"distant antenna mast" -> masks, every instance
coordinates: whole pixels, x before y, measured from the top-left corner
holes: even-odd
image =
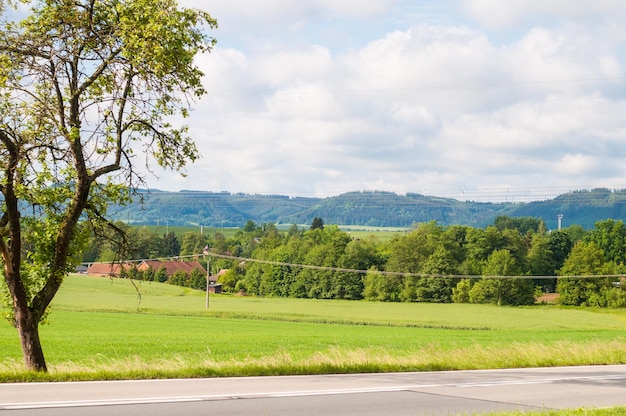
[[[557,215],[558,223],[558,230],[561,230],[562,224],[562,220],[564,216],[563,214],[559,214]]]

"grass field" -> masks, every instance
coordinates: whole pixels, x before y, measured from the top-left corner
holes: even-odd
[[[394,227],[379,227],[357,226],[339,226],[340,230],[347,232],[354,238],[368,238],[372,236],[376,238],[380,241],[386,241],[390,240],[395,236],[401,235],[407,232],[408,228]],[[186,232],[201,232],[200,226],[187,226],[141,225],[135,226],[155,232],[160,235],[164,234],[167,232],[174,232],[180,239]],[[216,232],[220,232],[227,238],[232,238],[242,228],[232,227],[223,228],[219,227],[203,227],[202,232],[208,236],[213,236]],[[286,233],[292,224],[278,224],[277,227],[279,231]],[[311,224],[300,224],[299,227],[304,230],[309,228]]]
[[[511,308],[486,305],[456,305],[360,302],[244,297],[211,294],[209,311],[205,309],[205,293],[152,282],[137,282],[137,291],[129,280],[69,276],[55,300],[47,324],[41,327],[42,341],[51,371],[48,375],[27,374],[21,370],[21,354],[15,330],[5,320],[0,323],[0,381],[176,377],[353,372],[497,368],[566,365],[626,363],[626,311],[565,308],[543,305],[521,308]]]

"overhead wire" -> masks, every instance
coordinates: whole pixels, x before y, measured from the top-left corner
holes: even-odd
[[[179,256],[166,256],[157,258],[129,260],[120,260],[112,262],[92,262],[83,264],[122,264],[129,263],[133,264],[151,261],[163,261],[163,259],[175,259],[179,261],[186,259],[198,259],[204,257],[212,257],[221,259],[237,261],[240,263],[256,263],[284,267],[288,267],[321,271],[342,272],[347,273],[366,274],[370,273],[385,276],[413,277],[420,278],[442,278],[465,279],[518,279],[547,280],[567,278],[572,279],[607,278],[621,279],[626,277],[626,274],[575,275],[568,276],[546,275],[539,276],[523,275],[509,275],[505,276],[497,275],[444,274],[435,274],[393,271],[379,270],[366,270],[337,267],[312,265],[297,263],[275,261],[236,256],[206,251],[200,254],[196,254]]]

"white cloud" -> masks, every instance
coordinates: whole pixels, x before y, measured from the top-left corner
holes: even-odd
[[[462,3],[465,10],[482,24],[491,29],[501,29],[532,20],[541,24],[551,24],[570,20],[574,21],[598,23],[615,20],[622,20],[626,15],[626,4],[620,0],[596,0],[591,2],[584,0],[509,0],[505,1],[497,0],[463,0]]]
[[[218,48],[197,60],[206,74],[205,84],[209,93],[197,106],[188,122],[205,158],[188,169],[189,179],[181,181],[166,173],[150,186],[163,189],[193,189],[323,196],[364,189],[427,193],[471,199],[520,197],[542,197],[565,190],[599,186],[626,188],[626,150],[622,150],[626,129],[622,116],[626,108],[626,82],[623,78],[625,36],[611,24],[617,16],[626,15],[625,7],[606,0],[593,5],[574,2],[571,9],[562,10],[563,2],[516,1],[506,2],[466,0],[462,10],[447,6],[456,15],[444,24],[404,23],[357,47],[337,48],[330,44],[308,42],[308,32],[326,24],[339,33],[349,29],[332,25],[346,18],[369,23],[375,14],[383,21],[411,8],[408,1],[331,2],[327,1],[296,2],[275,0],[269,3],[238,0],[231,2],[209,2],[206,8],[230,27],[218,34]],[[491,31],[503,22],[517,27],[515,37],[494,37]],[[350,27],[351,39],[368,39],[366,24],[358,28]],[[451,24],[453,20],[463,21],[468,9],[479,23]],[[538,16],[530,25],[523,22]]]
[[[335,25],[338,20],[352,22],[362,19],[369,21],[378,19],[386,14],[399,0],[310,0],[304,1],[282,0],[269,0],[262,2],[254,0],[181,0],[181,5],[188,7],[197,7],[208,11],[218,20],[219,26],[217,33],[219,42],[229,47],[235,45],[242,47],[260,48],[279,44],[305,44],[308,37],[317,32],[327,32],[332,36],[342,36],[344,30]]]

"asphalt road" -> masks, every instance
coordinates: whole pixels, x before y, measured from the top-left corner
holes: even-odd
[[[315,415],[465,415],[504,410],[562,409],[586,407],[626,406],[626,366],[590,366],[500,370],[310,376],[233,378],[70,383],[0,384],[0,415],[22,416],[125,415],[174,415]]]

